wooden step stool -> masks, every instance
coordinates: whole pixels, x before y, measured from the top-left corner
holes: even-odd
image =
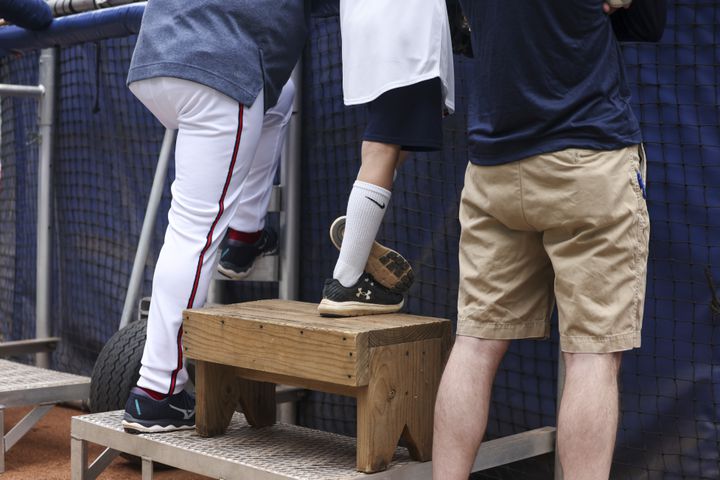
[[[185,355],[196,361],[196,431],[205,437],[225,433],[239,400],[249,424],[257,428],[275,424],[275,384],[284,384],[357,398],[357,470],[369,473],[383,470],[392,459],[399,439],[403,438],[413,459],[424,462],[431,459],[433,412],[435,396],[451,342],[451,326],[448,320],[402,314],[377,315],[346,318],[325,318],[317,315],[317,304],[279,300],[265,300],[240,304],[216,306],[185,311],[183,341]]]

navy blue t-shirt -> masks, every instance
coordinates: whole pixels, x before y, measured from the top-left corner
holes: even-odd
[[[468,116],[470,162],[481,165],[497,165],[539,154],[573,147],[603,150],[616,149],[641,142],[639,125],[629,103],[630,95],[621,54],[609,16],[602,11],[603,0],[463,0],[462,5],[471,27],[474,57]]]

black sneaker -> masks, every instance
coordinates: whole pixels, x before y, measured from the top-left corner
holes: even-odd
[[[133,434],[142,433],[168,432],[178,430],[191,429],[195,427],[195,397],[184,390],[163,400],[155,400],[146,391],[134,386],[126,403],[122,424],[125,431]]]
[[[404,301],[403,295],[392,292],[374,279],[369,273],[365,272],[353,287],[344,287],[337,279],[326,279],[323,291],[323,298],[318,307],[318,312],[324,316],[356,316],[397,312],[403,307]]]
[[[263,256],[270,255],[277,253],[278,247],[278,237],[274,230],[266,227],[262,232],[260,238],[254,243],[247,243],[227,238],[222,249],[221,258],[218,267],[218,271],[226,277],[235,280],[240,280],[245,278],[251,273],[257,259]]]
[[[414,273],[411,265],[401,254],[375,241],[372,247],[364,270],[371,274],[380,284],[387,288],[392,292],[402,294],[408,291],[412,284],[414,279]],[[346,216],[340,216],[332,224],[329,231],[331,240],[335,247],[339,250],[341,246],[344,235]]]

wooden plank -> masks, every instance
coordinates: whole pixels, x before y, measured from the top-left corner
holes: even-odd
[[[261,320],[267,323],[282,325],[295,325],[303,328],[335,331],[349,334],[364,332],[379,332],[389,329],[393,330],[414,327],[426,326],[429,332],[436,331],[430,338],[441,337],[443,330],[442,324],[450,322],[444,319],[403,314],[370,315],[366,316],[333,318],[319,316],[317,312],[317,304],[313,303],[284,300],[262,300],[237,304],[221,305],[190,310],[186,312],[192,315],[196,312],[211,316],[219,316],[225,318],[235,318],[243,320]],[[381,334],[376,340],[376,345],[383,345]]]
[[[252,370],[236,367],[236,374],[240,377],[245,379],[278,384],[290,385],[310,390],[320,391],[340,395],[354,397],[357,395],[358,387],[321,382],[309,379]]]
[[[357,317],[350,319],[330,319],[317,316],[315,303],[270,300],[189,310],[185,312],[184,333],[184,345],[187,357],[254,370],[349,386],[362,386],[368,383],[368,348],[423,340],[430,338],[449,338],[450,321],[398,314]]]
[[[246,304],[237,304],[235,309],[218,308],[214,307],[185,311],[185,318],[201,322],[219,318],[230,324],[249,322],[266,325],[281,326],[285,328],[328,333],[338,335],[356,337],[362,333],[368,333],[368,343],[370,347],[403,343],[426,339],[443,337],[450,331],[451,325],[449,321],[434,319],[430,322],[425,321],[421,322],[407,320],[407,316],[402,314],[361,316],[357,317],[330,319],[318,316],[313,307],[313,313],[282,312],[274,311],[270,312],[244,308]]]
[[[183,343],[186,356],[190,358],[259,371],[343,385],[355,386],[367,383],[367,334],[350,334],[334,331],[321,331],[253,321],[233,321],[215,316],[207,316],[196,312],[193,314],[187,313],[184,324]]]
[[[443,337],[447,333],[449,335],[451,324],[449,321],[444,320],[428,324],[416,324],[371,331],[368,335],[368,347],[375,347],[405,343]]]

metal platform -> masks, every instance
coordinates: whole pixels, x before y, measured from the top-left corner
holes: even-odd
[[[109,412],[73,417],[72,422],[72,480],[93,479],[100,471],[86,468],[86,447],[81,444],[87,441],[105,446],[115,450],[113,457],[120,451],[145,458],[143,478],[150,478],[148,471],[150,461],[161,463],[203,475],[227,480],[236,479],[270,479],[337,480],[392,478],[384,475],[365,475],[356,471],[356,446],[353,438],[286,424],[258,429],[250,427],[242,414],[235,413],[226,435],[208,438],[201,437],[193,431],[181,431],[162,434],[131,435],[124,432],[121,427],[122,411]],[[407,450],[398,447],[395,458],[386,474],[411,464]]]
[[[89,396],[90,378],[45,369],[0,359],[0,427],[2,434],[0,438],[0,473],[4,472],[4,454],[13,446],[57,403],[69,401],[87,400]],[[6,434],[4,428],[4,409],[8,407],[29,406],[36,406]]]
[[[26,365],[15,362],[0,359],[0,408],[32,405],[51,402],[56,403],[77,400],[86,400],[89,396],[90,378]]]
[[[120,452],[131,454],[142,458],[143,480],[152,479],[154,461],[184,470],[223,480],[419,480],[431,478],[431,462],[419,463],[411,460],[406,449],[398,448],[392,462],[386,471],[374,474],[364,474],[356,471],[356,446],[354,438],[286,424],[258,429],[250,427],[242,414],[235,413],[226,434],[218,437],[204,438],[189,430],[160,434],[130,435],[121,429],[122,410],[72,417],[72,480],[95,479]],[[473,470],[483,469],[552,451],[554,446],[554,428],[545,428],[488,442],[481,447]],[[92,464],[88,466],[88,442],[108,447]]]

